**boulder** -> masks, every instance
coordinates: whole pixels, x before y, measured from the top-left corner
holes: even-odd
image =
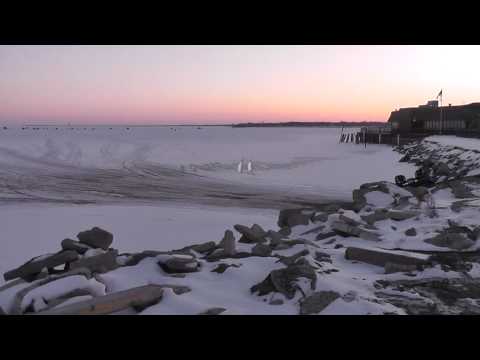
[[[230,230],[226,230],[224,236],[219,245],[223,250],[226,255],[234,255],[236,252],[236,244],[234,235],[232,231]]]
[[[213,307],[215,308],[210,308],[206,310],[205,311],[198,314],[199,315],[218,315],[226,311],[227,309],[219,307]]]
[[[280,228],[287,227],[293,227],[299,225],[308,225],[313,214],[304,214],[302,209],[285,209],[280,211],[279,216],[277,223]]]
[[[75,251],[69,250],[67,251],[62,251],[58,253],[54,254],[48,254],[48,255],[33,259],[21,266],[13,270],[6,272],[4,275],[5,282],[16,278],[21,278],[27,280],[27,281],[33,278],[31,277],[38,274],[44,269],[52,269],[57,266],[72,262],[78,259],[79,255]]]
[[[100,248],[106,250],[109,248],[113,241],[113,235],[109,232],[97,227],[94,227],[90,230],[85,231],[78,233],[77,237],[81,243],[88,245],[94,248]]]
[[[449,176],[451,175],[451,171],[449,167],[446,163],[442,162],[438,162],[433,168],[434,174],[437,176]]]
[[[325,225],[322,225],[315,227],[300,234],[300,236],[302,236],[310,234],[314,234],[318,233],[325,228]]]
[[[142,311],[146,308],[160,302],[163,296],[163,286],[153,284],[138,287],[97,297],[93,299],[76,303],[71,305],[64,306],[38,313],[44,315],[105,315],[114,313],[129,308],[133,308],[138,311]]]
[[[384,209],[376,209],[373,213],[366,215],[362,215],[361,218],[368,224],[373,225],[376,221],[380,221],[385,220],[389,218],[388,214],[388,210]]]
[[[164,259],[159,260],[158,264],[162,269],[164,271],[169,274],[174,273],[185,273],[196,272],[200,269],[200,264],[195,258],[187,256],[171,256]]]
[[[225,272],[229,267],[233,267],[237,268],[241,266],[240,265],[234,264],[230,264],[220,263],[216,268],[211,271],[211,272],[215,272],[221,274]]]
[[[276,291],[282,293],[288,300],[293,298],[298,287],[295,283],[300,277],[310,279],[311,289],[315,290],[317,277],[314,269],[311,265],[303,264],[299,265],[295,264],[286,268],[273,270],[262,282],[254,286],[250,289],[252,293],[258,292],[259,297]]]
[[[328,214],[326,213],[317,213],[312,217],[312,221],[315,222],[326,222],[328,219]]]
[[[70,239],[66,238],[68,239],[64,239],[61,243],[61,246],[63,250],[71,250],[75,251],[79,254],[83,254],[91,248],[90,246],[86,245],[74,240]]]
[[[415,228],[410,228],[405,231],[405,235],[410,236],[416,236],[417,234],[417,232]]]
[[[387,262],[384,267],[385,269],[385,274],[388,274],[400,272],[410,272],[418,270],[416,265],[396,264],[398,263]]]
[[[287,266],[293,265],[297,260],[304,256],[309,255],[309,251],[306,249],[303,250],[293,255],[289,256],[285,256],[279,255],[280,260],[277,262],[280,262]]]
[[[249,228],[246,226],[240,225],[236,224],[238,225],[234,225],[235,230],[237,230],[242,236],[239,242],[246,243],[253,243],[264,242],[266,241],[265,237],[267,233],[263,231],[263,230],[260,226],[256,225],[256,224],[251,227],[253,228]]]
[[[191,249],[197,252],[202,254],[204,253],[208,253],[212,251],[216,248],[216,244],[214,241],[211,241],[200,244],[198,244],[190,246]]]
[[[426,239],[425,238],[424,242],[440,247],[444,247],[456,250],[463,250],[469,248],[476,243],[472,240],[459,233],[454,233],[444,232],[432,238]]]
[[[413,211],[388,211],[388,213],[387,214],[390,219],[397,221],[401,221],[409,219],[414,217],[418,215],[420,213]]]
[[[257,243],[252,249],[251,251],[252,255],[259,256],[263,257],[270,256],[272,252],[272,249],[267,245],[259,243]]]
[[[284,236],[278,232],[271,230],[269,230],[266,236],[270,241],[269,245],[274,247],[279,244],[282,243]]]
[[[318,241],[326,239],[331,237],[337,235],[337,233],[333,231],[332,231],[325,233],[321,233],[316,236],[316,240]]]
[[[429,257],[425,255],[410,253],[403,251],[387,251],[379,249],[370,249],[354,247],[347,247],[345,254],[345,258],[348,260],[358,261],[378,266],[384,267],[388,262],[396,264],[407,265],[425,265],[429,264]]]
[[[331,224],[331,228],[338,234],[342,236],[350,236],[359,237],[365,240],[378,241],[380,240],[379,236],[377,233],[365,230],[360,228],[361,227],[353,226],[349,225],[341,221],[336,221]]]
[[[456,181],[452,181],[448,184],[456,198],[461,198],[461,199],[465,198],[469,198],[473,197],[473,195],[470,189],[464,184],[460,181],[458,180],[454,180]]]
[[[289,236],[291,233],[292,232],[290,227],[286,226],[284,227],[282,227],[278,232],[280,235],[285,236]]]
[[[314,257],[316,261],[321,262],[325,262],[332,263],[331,257],[329,254],[318,251],[315,251],[315,257]]]
[[[314,314],[319,313],[325,309],[329,305],[341,296],[338,293],[333,291],[318,291],[320,292],[315,292],[310,295],[304,299],[300,303],[300,314],[303,315]]]
[[[104,253],[89,257],[85,257],[78,260],[70,264],[70,269],[83,268],[87,268],[93,273],[104,273],[115,269],[119,267],[116,261],[118,254],[118,250],[111,250]]]

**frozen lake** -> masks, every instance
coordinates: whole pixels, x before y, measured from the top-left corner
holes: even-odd
[[[93,226],[100,226],[112,232],[115,238],[113,246],[122,251],[177,248],[194,243],[221,240],[224,230],[239,222],[249,226],[256,222],[268,229],[275,228],[277,209],[297,205],[306,205],[337,200],[350,200],[352,190],[364,182],[393,179],[396,174],[414,175],[412,165],[397,162],[401,156],[385,145],[338,144],[341,128],[242,128],[220,127],[173,127],[49,127],[0,129],[0,271],[17,266],[34,256],[58,250],[61,240]],[[237,173],[237,164],[242,159],[253,161],[253,174]]]

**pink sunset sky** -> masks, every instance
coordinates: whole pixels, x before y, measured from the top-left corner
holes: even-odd
[[[99,46],[0,46],[0,122],[18,124],[32,123],[133,124],[213,123],[308,121],[386,121],[391,111],[400,107],[415,106],[435,98],[441,88],[444,93],[444,103],[460,104],[480,101],[480,46],[319,46]]]

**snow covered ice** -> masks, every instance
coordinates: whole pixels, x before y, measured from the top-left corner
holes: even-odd
[[[10,281],[0,288],[0,305],[4,311],[42,312],[57,311],[63,307],[75,309],[104,295],[136,289],[145,293],[126,293],[122,296],[157,296],[156,303],[127,313],[154,314],[353,314],[475,313],[479,312],[475,297],[478,251],[480,186],[475,177],[480,158],[473,139],[450,146],[446,138],[432,137],[420,143],[394,149],[383,145],[338,144],[339,129],[241,129],[216,127],[208,128],[132,128],[128,130],[118,127],[80,130],[6,130],[0,151],[2,186],[1,225],[6,234],[1,244],[9,250],[1,259],[1,270],[5,272],[19,266],[30,258],[59,250],[59,243],[65,238],[74,239],[78,232],[98,226],[114,234],[113,248],[119,252],[115,268],[84,275],[72,274],[77,280],[68,286],[59,286],[68,280],[48,278],[62,275],[46,274],[47,269],[36,279]],[[415,162],[433,161],[433,168],[443,179],[430,190],[433,202],[422,199],[415,189],[401,188],[391,183],[396,174],[413,177]],[[468,304],[461,297],[452,305],[432,295],[434,279],[446,279],[440,286],[459,289],[465,298],[473,298]],[[238,173],[238,161],[242,158],[252,162],[253,176]],[[95,261],[106,252],[92,249],[74,261]],[[226,252],[227,229],[233,230],[235,248]],[[305,208],[290,212],[278,215],[279,209]],[[162,290],[156,295],[148,285],[160,286]],[[69,296],[74,289],[83,289],[75,296]],[[49,261],[48,255],[36,261]]]

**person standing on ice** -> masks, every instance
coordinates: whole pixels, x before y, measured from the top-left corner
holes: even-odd
[[[250,160],[247,165],[247,171],[249,174],[253,174],[253,168],[252,161]]]
[[[238,163],[237,167],[237,171],[238,173],[242,173],[243,171],[243,159]]]

